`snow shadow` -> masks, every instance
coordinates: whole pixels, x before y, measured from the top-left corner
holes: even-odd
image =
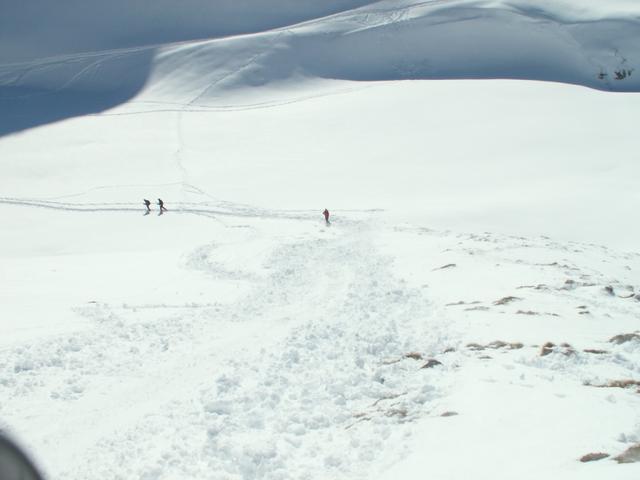
[[[29,0],[25,2],[3,2],[0,18],[0,63],[13,63],[62,55],[156,46],[195,40],[204,40],[262,32],[357,9],[365,5],[374,4],[379,0],[155,0],[65,0],[58,2],[47,0]]]
[[[172,65],[167,55],[163,60],[166,69],[172,71],[197,70],[197,76],[182,76],[181,85],[196,77],[201,83],[199,93],[189,104],[215,105],[229,93],[285,82],[290,79],[319,78],[367,82],[403,80],[439,80],[504,79],[555,82],[583,86],[605,91],[640,92],[640,38],[636,33],[640,28],[638,20],[618,19],[568,23],[552,17],[492,8],[465,8],[456,6],[427,12],[404,9],[376,10],[364,9],[286,30],[216,42],[190,47],[189,59],[198,61],[185,64],[186,50],[177,51]]]
[[[276,0],[269,2],[259,0],[185,0],[178,2],[171,0],[114,0],[107,2],[99,0],[64,0],[64,5],[46,0],[33,0],[28,2],[14,2],[3,7],[0,17],[0,137],[31,128],[77,116],[100,112],[116,106],[132,98],[143,88],[150,74],[152,61],[158,48],[179,42],[255,33],[323,17],[374,3],[374,0]]]
[[[78,57],[63,57],[37,63],[31,63],[10,68],[0,66],[0,137],[6,135],[73,117],[100,112],[116,106],[135,96],[144,86],[148,78],[154,53],[154,49],[146,49],[124,55],[114,53],[89,55]]]
[[[396,22],[388,22],[384,19],[366,19],[368,23],[344,34],[331,37],[316,35],[295,39],[299,62],[305,71],[314,76],[359,81],[376,81],[412,79],[513,79],[548,81],[579,85],[607,91],[640,91],[640,56],[640,38],[636,33],[640,28],[639,21],[615,20],[569,24],[504,10],[480,8],[452,8]]]
[[[640,91],[640,22],[635,18],[569,21],[538,10],[473,7],[437,2],[419,2],[409,7],[365,0],[273,0],[279,7],[257,0],[235,1],[186,0],[182,9],[168,0],[157,0],[153,12],[135,9],[147,3],[136,0],[105,2],[72,0],[78,7],[68,19],[65,11],[50,8],[48,18],[30,16],[19,7],[11,7],[6,13],[13,23],[0,16],[0,57],[5,63],[0,65],[0,137],[67,118],[101,112],[126,102],[142,90],[154,69],[154,85],[165,83],[152,94],[163,100],[163,92],[175,91],[185,107],[216,105],[231,93],[300,78],[325,78],[358,81],[465,79],[519,79],[567,83],[608,91]],[[169,43],[205,37],[212,41],[181,44]],[[249,35],[220,38],[233,33],[255,32]],[[68,24],[74,29],[61,33],[60,26]],[[32,25],[32,29],[19,29],[16,25]]]

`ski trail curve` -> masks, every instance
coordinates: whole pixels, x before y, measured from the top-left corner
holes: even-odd
[[[214,219],[218,216],[223,216],[243,218],[264,218],[290,220],[317,220],[319,212],[315,210],[273,210],[225,201],[189,202],[172,202],[168,213],[175,214],[186,214],[210,217]],[[64,202],[48,200],[11,197],[0,197],[0,205],[35,208],[80,213],[145,213],[144,208],[141,203],[135,202]],[[193,185],[177,182],[176,185],[183,185],[185,191],[195,192],[213,199],[210,195]],[[345,210],[335,210],[336,213],[372,213],[382,211],[378,209],[359,210],[347,209]],[[343,224],[350,225],[357,222],[344,217]]]

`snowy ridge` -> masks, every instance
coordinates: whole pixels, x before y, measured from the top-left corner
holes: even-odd
[[[517,79],[562,82],[615,91],[639,91],[640,76],[634,73],[639,62],[638,17],[614,15],[609,18],[584,9],[571,14],[543,3],[536,9],[525,3],[474,1],[335,2],[326,5],[319,18],[309,2],[307,15],[314,20],[286,24],[287,17],[269,20],[245,34],[208,40],[187,40],[174,44],[152,36],[145,25],[134,27],[145,33],[134,46],[124,38],[88,53],[73,52],[73,47],[62,42],[58,55],[15,62],[0,61],[0,100],[5,110],[17,110],[19,118],[1,128],[14,131],[17,121],[28,113],[31,121],[46,122],[79,114],[103,111],[130,100],[180,103],[183,107],[224,105],[230,94],[246,95],[246,90],[263,90],[263,96],[279,85],[318,78],[363,81],[411,79]],[[185,39],[203,37],[202,19],[196,16],[182,25],[183,30],[173,34]],[[241,18],[243,12],[231,10],[227,18]],[[50,111],[42,118],[36,118],[44,105]],[[117,21],[114,15],[105,19],[105,25]],[[284,101],[292,100],[289,93]]]

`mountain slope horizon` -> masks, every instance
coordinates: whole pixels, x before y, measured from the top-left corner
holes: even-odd
[[[317,6],[315,2],[275,2],[265,15],[258,15],[265,2],[228,2],[214,6],[201,0],[190,0],[178,12],[161,2],[145,13],[141,3],[70,2],[69,11],[77,13],[67,18],[65,11],[49,6],[51,22],[35,21],[35,13],[14,5],[4,23],[30,15],[31,29],[0,28],[4,32],[0,49],[0,106],[7,113],[0,122],[0,135],[74,116],[103,111],[132,99],[208,106],[227,105],[234,93],[259,97],[261,93],[284,82],[302,85],[317,78],[362,82],[400,80],[471,79],[512,79],[550,81],[579,85],[607,91],[639,92],[640,77],[635,70],[640,61],[639,16],[613,14],[604,15],[597,8],[565,9],[543,2],[518,2],[478,0],[375,2],[337,0]],[[68,33],[63,32],[65,23],[72,23]]]

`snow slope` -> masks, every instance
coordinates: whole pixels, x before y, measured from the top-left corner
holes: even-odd
[[[185,3],[155,2],[69,2],[67,9],[47,2],[10,6],[1,21],[0,78],[0,105],[6,113],[0,126],[0,135],[73,116],[102,111],[135,97],[147,101],[173,101],[189,107],[227,105],[230,92],[239,92],[246,102],[245,89],[316,78],[356,80],[507,78],[553,81],[577,84],[605,90],[637,91],[640,84],[634,70],[638,62],[638,6],[627,2],[613,3],[607,15],[596,2],[551,4],[545,2],[437,1],[367,2],[363,1],[301,2],[208,2],[193,0]]]
[[[638,299],[637,155],[638,73],[640,8],[636,1],[512,0],[391,1],[78,2],[4,4],[0,22],[0,213],[3,219],[0,253],[0,423],[26,443],[50,478],[238,479],[511,478],[637,479],[639,464],[620,464],[611,458],[640,442]],[[169,212],[145,214],[142,199],[163,198]],[[582,455],[602,452],[612,456],[597,462],[580,463]],[[332,226],[325,226],[320,213],[326,206],[332,213]]]
[[[144,219],[147,231],[119,226],[130,215],[26,209],[29,220],[56,224],[48,244],[62,239],[71,253],[54,255],[5,253],[2,271],[10,273],[2,302],[17,309],[2,328],[2,421],[28,443],[52,478],[386,478],[399,474],[418,479],[427,470],[435,478],[460,478],[473,472],[480,478],[532,477],[545,473],[570,478],[637,478],[637,465],[579,464],[578,457],[596,450],[616,454],[638,441],[638,397],[634,390],[596,387],[612,380],[638,379],[638,341],[615,345],[608,338],[637,329],[638,254],[620,254],[598,246],[486,234],[467,235],[382,223],[372,228],[370,214],[352,212],[338,216],[330,229],[303,213],[235,211],[221,218],[172,214]],[[112,234],[103,244],[59,227],[80,221],[88,231]],[[132,250],[131,229],[150,243],[141,251],[118,251],[125,246]],[[573,354],[561,347],[541,358],[540,344],[570,342]],[[522,346],[477,348],[498,340]],[[37,291],[38,304],[25,298],[27,291]],[[421,369],[432,357],[443,364]],[[110,254],[90,252],[108,247]]]

